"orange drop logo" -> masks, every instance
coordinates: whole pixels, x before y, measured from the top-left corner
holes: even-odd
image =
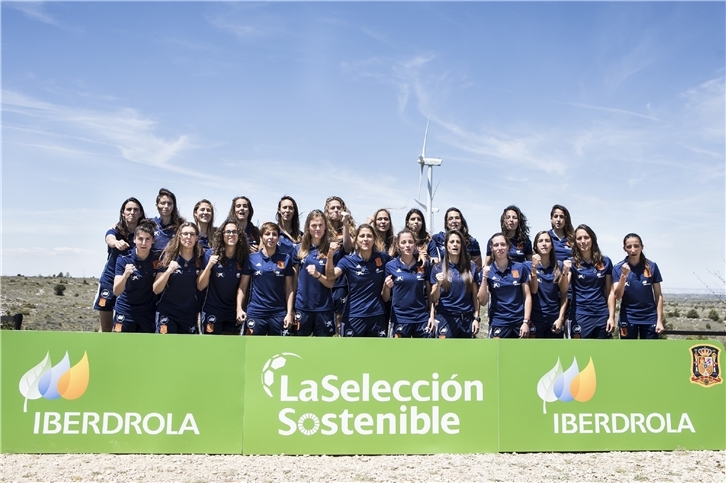
[[[574,400],[580,402],[587,402],[594,396],[596,389],[596,373],[594,364],[591,357],[587,366],[580,372],[577,361],[573,358],[573,364],[564,372],[559,357],[555,366],[540,379],[537,386],[537,391],[539,396],[543,401],[543,413],[546,413],[546,403],[558,401],[565,402],[570,402]]]
[[[69,400],[74,400],[82,396],[87,389],[90,377],[90,367],[86,351],[78,363],[71,367],[68,352],[58,364],[52,366],[48,352],[43,360],[24,374],[21,378],[19,385],[19,391],[25,397],[24,412],[27,412],[27,401],[41,398],[52,399],[63,398]]]

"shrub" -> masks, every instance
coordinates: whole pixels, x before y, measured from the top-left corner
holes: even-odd
[[[706,329],[710,330],[711,328],[711,324],[709,323],[706,324]]]
[[[61,270],[57,276],[58,277],[63,277],[64,275],[64,274]]]
[[[718,313],[715,309],[711,309],[707,317],[713,321],[719,322],[720,318]]]
[[[694,308],[690,309],[686,315],[687,318],[696,319],[694,318],[699,318],[699,314],[698,313]]]
[[[672,311],[667,313],[668,316],[671,317],[680,317],[681,315],[678,309],[677,308]]]
[[[55,295],[62,296],[64,295],[64,291],[66,290],[66,286],[63,284],[58,284],[54,286],[54,291]]]

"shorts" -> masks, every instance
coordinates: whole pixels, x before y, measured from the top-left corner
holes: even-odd
[[[424,322],[422,323],[401,323],[395,324],[392,328],[392,338],[430,338],[434,336],[434,331],[428,331],[428,322]]]
[[[387,337],[387,322],[384,315],[369,317],[350,317],[341,323],[341,337],[379,337],[383,338]]]
[[[127,313],[120,313],[114,310],[113,317],[113,325],[112,332],[118,332],[141,333],[155,333],[155,315],[153,311],[147,314],[137,314],[131,315]]]
[[[438,338],[473,338],[472,325],[474,318],[473,314],[469,313],[464,313],[457,315],[439,313],[436,314],[437,326],[436,333]]]
[[[161,334],[197,334],[198,330],[196,316],[195,318],[185,317],[186,318],[173,317],[156,311],[155,328],[155,332]]]
[[[488,336],[491,339],[499,339],[520,338],[520,333],[521,323],[516,325],[502,326],[490,326]]]
[[[222,317],[215,314],[205,312],[201,312],[201,320],[202,334],[214,334],[218,335],[225,334],[240,334],[242,329],[241,324],[237,322],[237,320],[233,318],[231,321],[229,317]]]
[[[613,337],[606,330],[608,316],[593,316],[579,315],[571,322],[570,331],[570,338],[575,339],[609,339]]]
[[[336,328],[335,315],[333,310],[321,312],[315,312],[296,310],[295,320],[296,326],[294,331],[294,335],[303,336],[330,337],[335,335]]]
[[[620,332],[620,339],[629,339],[633,340],[638,339],[660,339],[660,335],[656,331],[656,324],[633,324],[620,320],[619,324]]]
[[[117,297],[114,295],[112,286],[107,286],[104,284],[99,283],[97,293],[94,302],[93,309],[99,311],[109,312],[113,311]]]
[[[334,309],[334,313],[337,315],[343,314],[345,310],[347,301],[348,291],[348,286],[341,286],[339,287],[333,287],[332,292],[333,301]]]
[[[286,314],[284,312],[283,314],[260,316],[253,315],[251,317],[248,313],[248,317],[244,324],[243,335],[255,335],[286,336],[291,335],[290,330],[284,328],[284,319]]]
[[[559,333],[553,333],[554,321],[550,322],[538,321],[530,321],[529,325],[530,329],[529,338],[555,338],[562,339],[566,330],[564,323]]]

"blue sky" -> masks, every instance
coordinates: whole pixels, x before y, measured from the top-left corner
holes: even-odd
[[[622,237],[630,231],[642,235],[646,255],[660,265],[666,290],[723,290],[725,223],[725,3],[210,3],[2,2],[2,273],[100,275],[105,259],[104,231],[117,221],[120,203],[129,196],[140,198],[148,214],[155,215],[154,196],[162,185],[176,193],[182,214],[188,217],[196,200],[212,199],[221,222],[234,196],[245,195],[252,199],[257,224],[273,219],[279,197],[292,194],[304,212],[321,207],[328,195],[342,195],[359,223],[381,206],[391,208],[397,230],[418,192],[418,163],[427,117],[432,114],[426,154],[445,159],[434,173],[437,232],[445,209],[457,205],[482,244],[497,229],[502,208],[516,203],[529,218],[532,235],[549,227],[549,209],[555,202],[568,206],[575,224],[588,223],[597,233],[602,251],[616,261],[623,258]]]

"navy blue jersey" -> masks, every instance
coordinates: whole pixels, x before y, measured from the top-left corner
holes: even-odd
[[[562,262],[572,257],[572,249],[566,236],[562,239],[558,238],[552,229],[548,231],[552,241],[555,257],[557,260]]]
[[[201,309],[203,312],[213,314],[217,316],[219,320],[236,320],[236,302],[237,292],[242,272],[242,268],[237,262],[236,258],[222,260],[220,256],[220,260],[211,268],[209,282],[203,304]],[[210,249],[205,252],[201,266],[206,268],[212,255],[212,250]]]
[[[277,250],[278,252],[287,254],[291,256],[293,260],[293,262],[297,264],[297,258],[293,256],[295,250],[295,246],[299,243],[293,241],[286,233],[280,230],[279,235],[277,246]]]
[[[462,313],[473,313],[474,309],[473,298],[474,296],[471,291],[466,291],[466,286],[455,264],[449,262],[450,286],[448,292],[441,288],[438,303],[436,307],[436,311],[443,314],[458,315]],[[436,275],[442,272],[442,261],[432,267],[430,275],[430,283],[433,285],[437,283]],[[470,269],[474,284],[478,279],[479,275],[474,262],[471,262]]]
[[[507,326],[522,325],[524,318],[524,297],[522,285],[529,282],[530,273],[523,263],[516,262],[509,260],[507,267],[501,272],[494,263],[491,264],[489,274],[486,281],[490,295],[489,309],[488,313],[490,326]]]
[[[433,235],[427,249],[429,257],[438,259],[439,260],[443,260],[445,249],[445,232],[440,232]],[[470,257],[481,256],[481,251],[479,242],[474,237],[470,237],[466,246]]]
[[[394,286],[391,293],[392,301],[392,324],[400,323],[407,324],[423,323],[427,321],[430,315],[427,285],[431,275],[431,266],[428,261],[424,262],[418,260],[409,268],[401,259],[397,257],[386,264],[385,275],[393,278]]]
[[[509,259],[516,262],[522,263],[527,260],[527,257],[532,255],[533,251],[531,242],[528,238],[522,243],[517,242],[513,237],[509,239],[510,244],[508,254]],[[491,257],[491,239],[488,240],[487,245],[486,255]]]
[[[336,265],[347,278],[349,287],[348,304],[350,317],[372,317],[385,314],[385,309],[381,294],[382,289],[385,278],[385,264],[390,260],[390,256],[381,252],[374,251],[368,260],[364,260],[356,253],[344,256]]]
[[[200,232],[199,236],[198,237],[198,242],[199,244],[205,251],[210,249],[211,247],[208,237]]]
[[[531,318],[533,321],[551,323],[559,317],[561,294],[558,284],[554,282],[554,264],[550,263],[549,267],[543,268],[541,264],[537,268],[537,272],[538,290],[536,294],[532,292],[532,307]],[[530,277],[535,275],[532,272],[532,261],[525,261],[524,265],[530,273]],[[559,261],[555,261],[559,267],[561,274],[563,269],[563,264]]]
[[[620,321],[632,324],[657,324],[656,304],[653,289],[653,284],[662,282],[662,278],[658,267],[655,262],[649,261],[650,276],[645,275],[643,265],[631,266],[631,270],[626,280],[622,300],[620,306]],[[617,282],[621,276],[623,264],[627,263],[627,258],[614,266],[612,272],[613,281]]]
[[[168,225],[163,225],[160,217],[156,217],[151,220],[155,223],[154,238],[153,250],[160,253],[168,244],[171,239],[175,237],[176,226]]]
[[[339,248],[334,257],[334,261],[336,265],[346,254],[344,244],[343,242],[342,225],[337,234],[330,239],[331,242],[335,242],[339,244]],[[346,275],[342,275],[336,279],[334,285],[334,289],[345,288],[347,289],[348,284]]]
[[[194,314],[198,312],[196,281],[201,265],[201,259],[196,259],[186,260],[180,255],[175,259],[179,266],[169,277],[165,289],[159,296],[159,300],[157,306],[157,311],[166,315],[183,319],[189,319]],[[162,273],[166,271],[167,267],[158,267],[156,273]]]
[[[296,310],[311,312],[325,312],[333,310],[333,304],[332,289],[325,287],[322,283],[307,272],[307,265],[315,265],[318,273],[325,276],[325,268],[328,257],[318,258],[319,250],[315,247],[311,247],[309,253],[303,260],[299,260],[298,256],[299,250],[299,244],[294,248],[294,259],[298,261],[300,268],[298,272],[298,283],[296,292],[295,305]]]
[[[599,268],[583,261],[582,268],[578,268],[573,262],[571,269],[571,278],[572,300],[571,312],[576,315],[593,316],[609,316],[609,312],[607,304],[608,294],[605,293],[606,276],[612,274],[612,263],[609,257],[604,257],[604,262]]]
[[[249,222],[248,222],[245,228],[245,233],[249,247],[258,247],[259,243],[257,239],[255,237],[253,229],[253,225]]]
[[[156,305],[156,296],[153,291],[153,285],[155,277],[155,269],[157,258],[153,252],[149,254],[145,260],[140,260],[134,250],[131,254],[124,256],[119,256],[116,262],[115,275],[123,275],[127,264],[133,264],[136,268],[134,272],[127,278],[125,288],[122,294],[116,299],[115,310],[119,313],[128,315],[145,314],[153,315]]]
[[[271,317],[287,314],[286,285],[286,277],[294,276],[292,256],[277,251],[270,257],[266,257],[261,250],[250,255],[243,267],[242,274],[250,276],[251,287],[247,312],[248,317]]]
[[[130,254],[135,245],[134,242],[133,233],[130,233],[128,237],[124,240],[130,245],[128,249],[121,251],[113,247],[107,246],[107,260],[100,278],[99,279],[99,283],[104,286],[112,287],[114,282],[116,265],[119,256],[126,256]],[[119,240],[123,240],[123,238],[115,228],[111,228],[106,233],[104,238],[110,235],[114,236]]]

